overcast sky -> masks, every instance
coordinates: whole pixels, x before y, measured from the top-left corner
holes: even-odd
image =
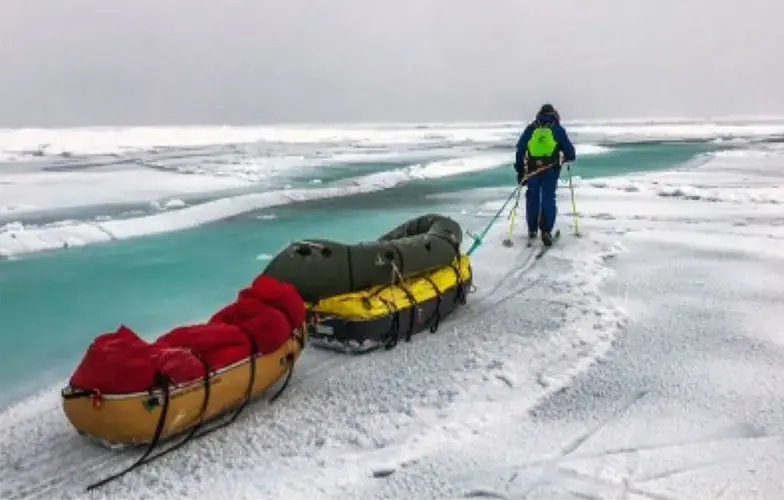
[[[63,0],[0,0],[0,126],[43,126],[202,123],[227,124],[334,121],[525,120],[546,100],[556,104],[564,118],[690,116],[733,114],[784,114],[784,0]]]

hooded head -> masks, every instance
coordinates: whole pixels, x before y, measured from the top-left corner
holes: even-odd
[[[539,111],[536,116],[536,121],[543,124],[554,124],[560,123],[560,117],[557,111],[551,104],[547,103],[547,104],[542,105]]]

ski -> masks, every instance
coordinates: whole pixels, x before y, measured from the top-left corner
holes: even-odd
[[[541,249],[539,250],[535,256],[536,261],[537,260],[539,259],[559,240],[560,236],[560,230],[556,230],[553,234],[552,241],[552,245],[548,247],[543,245]]]

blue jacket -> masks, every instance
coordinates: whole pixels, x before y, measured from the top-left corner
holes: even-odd
[[[523,172],[527,144],[530,139],[535,128],[543,124],[552,124],[552,129],[553,135],[558,144],[558,151],[563,153],[564,157],[564,162],[573,162],[576,158],[576,154],[574,146],[568,136],[567,132],[560,124],[558,119],[551,115],[545,115],[537,116],[537,120],[529,124],[522,133],[516,145],[516,158],[514,168],[519,173]]]

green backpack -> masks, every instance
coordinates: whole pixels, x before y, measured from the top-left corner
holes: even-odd
[[[528,155],[533,158],[548,158],[554,155],[558,146],[557,142],[550,127],[539,126],[535,129],[532,134],[530,139],[527,144]]]

